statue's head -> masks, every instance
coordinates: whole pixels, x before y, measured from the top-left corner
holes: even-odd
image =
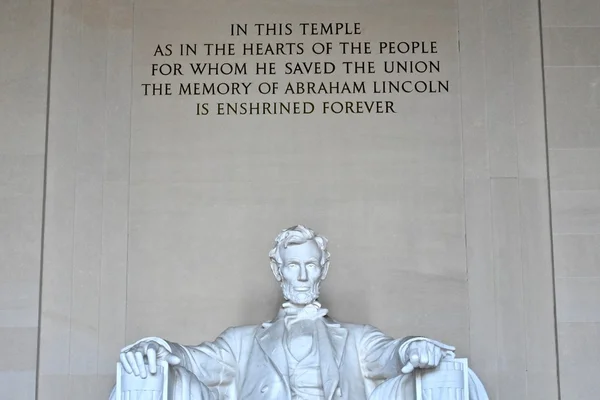
[[[318,235],[312,230],[300,225],[283,230],[276,238],[274,245],[269,254],[272,272],[281,285],[284,298],[294,304],[303,305],[311,303],[318,298],[321,281],[325,279],[328,271],[330,254],[327,250],[327,239]]]

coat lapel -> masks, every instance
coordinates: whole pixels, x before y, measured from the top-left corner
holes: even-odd
[[[284,324],[282,319],[278,319],[271,323],[267,323],[263,324],[263,328],[256,336],[258,343],[262,350],[269,359],[289,389],[289,374],[286,355],[283,345]]]
[[[348,335],[348,330],[342,327],[336,323],[325,323],[328,327],[328,333],[329,339],[334,350],[334,357],[339,368],[341,363],[344,353],[346,347],[346,343]]]
[[[340,377],[339,367],[343,358],[348,333],[347,329],[343,328],[338,324],[326,320],[321,324],[317,324],[319,344],[319,351],[321,371],[324,393],[326,399],[331,400],[334,396],[339,385]]]

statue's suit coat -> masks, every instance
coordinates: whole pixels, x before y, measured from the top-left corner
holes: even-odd
[[[283,341],[285,327],[283,318],[278,318],[271,322],[256,326],[247,326],[231,328],[222,333],[214,342],[208,342],[195,346],[183,346],[173,343],[168,343],[173,353],[182,359],[181,367],[190,371],[220,399],[267,400],[287,400],[291,399],[286,356]],[[324,393],[327,400],[337,399],[366,400],[378,384],[384,380],[399,376],[402,366],[399,355],[399,349],[404,340],[395,340],[387,336],[372,326],[339,323],[324,317],[318,339],[321,373],[323,379]]]

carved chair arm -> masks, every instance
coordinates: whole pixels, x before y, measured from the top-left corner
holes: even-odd
[[[151,374],[147,371],[148,376],[144,379],[140,377],[126,372],[120,363],[117,363],[117,370],[115,394],[115,400],[171,400],[169,397],[169,367],[166,361],[158,362],[156,374]]]
[[[467,359],[452,359],[448,360],[443,360],[437,368],[429,370],[420,369],[415,371],[416,400],[469,400],[469,372]]]

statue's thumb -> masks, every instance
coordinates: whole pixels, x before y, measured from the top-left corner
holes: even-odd
[[[407,374],[412,373],[419,361],[419,357],[418,353],[414,350],[412,350],[409,355],[407,363],[404,366],[401,371],[402,373]]]
[[[409,374],[414,371],[414,367],[411,362],[407,362],[407,363],[401,370],[402,373],[405,374]]]
[[[172,354],[168,354],[165,359],[169,365],[178,365],[181,363],[181,359],[178,357]]]

